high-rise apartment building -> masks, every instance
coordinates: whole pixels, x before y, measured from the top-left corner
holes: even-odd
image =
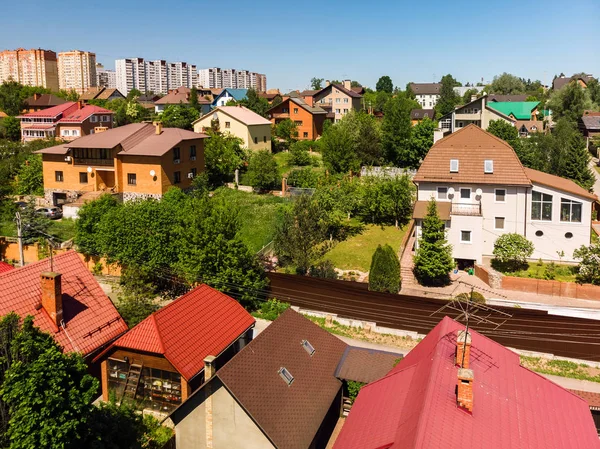
[[[96,85],[99,87],[109,88],[112,89],[116,88],[116,72],[113,70],[106,70],[102,64],[98,63],[96,65]]]
[[[134,88],[138,89],[143,93],[148,92],[152,92],[156,94],[166,94],[170,90],[182,87],[192,88],[198,85],[198,72],[196,66],[183,62],[169,62],[162,60],[145,61],[141,58],[117,59],[116,65],[117,89],[125,95]]]
[[[61,52],[58,53],[58,64],[59,88],[69,91],[73,90],[80,94],[97,85],[96,72],[96,57],[95,53],[77,50],[71,50],[73,51]]]
[[[27,50],[20,48],[16,50],[7,50],[0,52],[0,83],[11,79],[25,85],[36,86],[41,86],[55,91],[59,91],[59,83],[57,57],[56,53],[50,50],[36,49]]]
[[[244,70],[214,68],[199,69],[199,85],[205,88],[234,88],[247,89],[252,88],[260,92],[266,92],[267,88],[266,79],[266,75]]]

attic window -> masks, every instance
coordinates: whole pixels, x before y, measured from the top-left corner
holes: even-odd
[[[484,172],[488,174],[494,173],[493,172],[493,160],[485,160],[484,163]]]
[[[302,344],[303,347],[311,357],[315,352],[315,348],[311,345],[309,341],[305,340],[303,340],[301,344]]]
[[[459,160],[455,159],[451,159],[450,162],[450,172],[457,173],[458,173],[459,169]]]
[[[288,385],[289,386],[293,383],[294,379],[294,378],[291,374],[285,367],[281,367],[278,373],[281,377]]]

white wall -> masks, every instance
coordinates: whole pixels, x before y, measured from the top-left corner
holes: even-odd
[[[417,94],[415,95],[417,102],[419,102],[420,103],[423,109],[432,109],[436,105],[438,100],[440,96],[436,94]]]

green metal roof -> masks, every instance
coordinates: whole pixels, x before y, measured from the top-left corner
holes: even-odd
[[[491,108],[508,116],[512,115],[518,120],[530,120],[531,116],[531,112],[538,106],[540,102],[534,101],[524,102],[488,102],[487,105]]]

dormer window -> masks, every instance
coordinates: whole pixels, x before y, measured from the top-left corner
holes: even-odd
[[[312,357],[315,352],[315,348],[312,346],[308,340],[303,340],[301,343],[303,347],[310,356]]]
[[[280,376],[287,384],[289,386],[293,383],[294,379],[292,375],[285,367],[281,367],[279,371]]]
[[[453,173],[458,173],[459,169],[459,160],[455,159],[451,159],[450,162],[450,172]]]
[[[490,174],[493,173],[493,160],[485,160],[484,163],[484,171],[486,174]]]

